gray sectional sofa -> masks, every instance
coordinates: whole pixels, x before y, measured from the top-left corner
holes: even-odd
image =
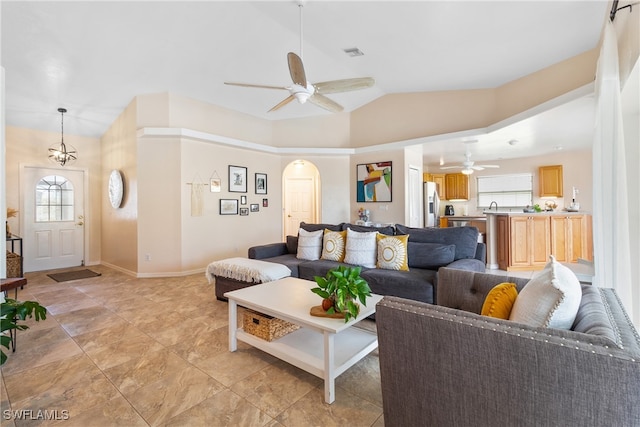
[[[357,232],[377,231],[386,235],[409,234],[407,247],[409,271],[401,271],[363,267],[361,275],[368,283],[373,293],[397,296],[434,304],[436,299],[437,270],[444,265],[450,268],[485,272],[486,244],[478,242],[478,229],[474,227],[440,228],[412,228],[401,225],[380,227],[369,227],[346,223],[336,224],[311,224],[301,223],[300,227],[307,231],[325,230],[342,231],[348,228]],[[322,259],[311,261],[297,259],[297,236],[287,236],[286,242],[251,247],[248,251],[249,258],[284,264],[292,270],[292,276],[314,281],[314,276],[325,276],[330,269],[346,264]]]
[[[379,357],[385,426],[432,426],[640,426],[640,337],[632,324],[614,290],[583,284],[581,304],[571,330],[536,327],[479,315],[486,295],[498,282],[515,282],[519,290],[529,281],[525,279],[441,268],[439,272],[437,306],[400,298],[386,297],[377,305],[376,322],[379,341]]]

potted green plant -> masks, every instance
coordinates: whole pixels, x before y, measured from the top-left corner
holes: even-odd
[[[367,282],[360,275],[361,267],[354,267],[340,266],[328,271],[325,277],[315,276],[314,279],[318,286],[310,290],[323,298],[322,305],[322,309],[328,314],[342,313],[346,322],[358,316],[360,310],[360,306],[357,301],[366,306],[366,297],[371,295],[371,291]]]
[[[12,335],[15,331],[28,329],[28,325],[18,324],[18,320],[24,320],[28,317],[31,318],[35,313],[35,320],[38,321],[46,319],[46,308],[42,306],[37,302],[31,301],[26,301],[22,302],[11,299],[7,299],[0,304],[0,344],[8,350],[13,340]],[[6,362],[7,356],[1,348],[0,351],[0,366]],[[6,331],[10,331],[8,335],[5,334]]]

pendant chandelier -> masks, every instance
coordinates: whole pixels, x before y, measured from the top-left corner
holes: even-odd
[[[61,139],[60,143],[54,144],[48,149],[49,153],[49,160],[62,166],[73,163],[77,158],[77,152],[75,148],[70,145],[66,145],[64,141],[64,131],[63,122],[64,114],[68,111],[64,108],[58,108],[57,111],[61,113]]]

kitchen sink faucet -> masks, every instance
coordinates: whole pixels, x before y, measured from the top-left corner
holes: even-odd
[[[497,212],[498,210],[498,206],[497,202],[493,201],[490,203],[489,210],[491,210],[493,205],[495,204],[496,210]]]

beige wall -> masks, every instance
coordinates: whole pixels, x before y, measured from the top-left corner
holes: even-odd
[[[138,208],[138,159],[136,135],[137,104],[135,98],[110,127],[100,140],[101,152],[101,172],[102,184],[101,191],[93,194],[93,198],[100,198],[102,214],[100,247],[101,245],[101,261],[105,264],[126,272],[136,272],[138,268],[138,226],[140,219]],[[120,208],[114,209],[110,204],[107,191],[108,179],[112,170],[118,170],[123,174],[124,188],[124,197]]]
[[[100,263],[101,257],[100,246],[101,208],[100,197],[102,184],[100,158],[100,139],[65,134],[65,142],[75,147],[78,152],[78,159],[74,164],[63,167],[50,162],[48,158],[48,147],[60,141],[60,132],[47,132],[29,129],[7,126],[5,135],[6,141],[5,183],[6,187],[6,206],[24,211],[22,194],[20,188],[21,167],[26,166],[43,167],[63,170],[67,169],[84,171],[88,179],[88,187],[85,191],[85,263],[88,265]],[[18,217],[8,219],[10,227],[14,233],[24,236],[24,225],[21,221],[21,212]],[[65,120],[74,120],[68,116]],[[32,243],[27,240],[25,244]]]

